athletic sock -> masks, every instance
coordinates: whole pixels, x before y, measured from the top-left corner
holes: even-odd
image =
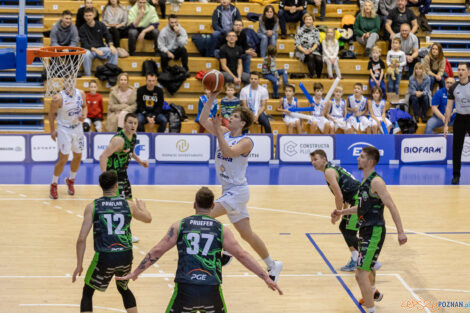
[[[367,313],[376,313],[376,311],[375,307],[371,307],[373,308],[368,308],[367,311]]]
[[[359,254],[358,251],[355,250],[351,252],[351,256],[353,261],[357,262]]]
[[[76,172],[70,172],[70,177],[68,178],[72,180],[75,179],[76,174],[78,173]]]
[[[52,183],[55,184],[53,183],[57,184],[58,182],[59,176],[53,176]]]
[[[274,262],[270,256],[269,256],[263,260],[270,270],[273,267],[275,263]]]

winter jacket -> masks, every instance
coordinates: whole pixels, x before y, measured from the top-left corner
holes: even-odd
[[[223,31],[222,24],[222,15],[223,5],[218,5],[220,6],[217,6],[212,15],[212,27],[214,31]],[[231,4],[230,4],[229,8],[232,18],[232,22],[236,20],[241,20],[241,16],[239,11],[236,7]]]
[[[118,119],[120,112],[124,110],[130,113],[134,113],[137,109],[136,96],[136,91],[133,87],[129,87],[132,91],[130,95],[127,103],[122,102],[117,92],[119,87],[116,86],[111,88],[111,91],[109,95],[108,110],[106,122],[106,130],[109,132],[117,132],[117,127]]]

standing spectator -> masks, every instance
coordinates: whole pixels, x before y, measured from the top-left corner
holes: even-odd
[[[297,33],[295,37],[295,46],[296,50],[295,54],[298,59],[303,62],[307,64],[310,78],[313,78],[316,71],[317,78],[320,78],[323,67],[322,57],[319,50],[320,40],[320,34],[317,28],[314,27],[313,22],[313,18],[310,14],[306,13],[303,17],[304,25],[298,29]]]
[[[254,123],[262,125],[264,127],[265,133],[271,133],[271,127],[270,122],[267,116],[264,112],[266,108],[267,101],[269,97],[267,89],[260,85],[259,86],[259,82],[260,74],[257,72],[251,72],[250,77],[250,84],[246,86],[241,90],[240,95],[240,99],[243,106],[249,108],[253,112],[254,116]]]
[[[158,124],[158,128],[157,132],[162,133],[165,131],[168,120],[162,112],[164,100],[164,95],[162,89],[156,86],[156,75],[152,73],[146,76],[146,86],[139,87],[137,91],[137,105],[138,127],[138,131],[142,132],[146,130],[144,126],[148,122],[152,128],[156,124]]]
[[[452,184],[459,184],[461,165],[461,156],[466,134],[470,134],[470,101],[469,66],[467,63],[459,63],[458,68],[459,82],[452,85],[449,89],[445,116],[446,120],[444,127],[444,136],[447,133],[454,100],[455,100],[455,107],[456,115],[453,128],[453,173]]]
[[[113,43],[112,38],[104,24],[100,22],[96,22],[94,19],[94,12],[92,8],[85,8],[85,17],[86,23],[81,26],[79,33],[82,48],[87,49],[83,61],[84,76],[91,76],[91,71],[93,58],[108,59],[109,63],[117,65],[118,55]],[[105,46],[104,39],[109,47]]]
[[[281,30],[281,38],[286,40],[287,36],[286,23],[288,22],[292,22],[296,23],[300,21],[301,27],[303,26],[304,20],[304,16],[307,12],[307,4],[306,0],[280,0],[278,16],[279,16],[279,22]],[[313,17],[312,19],[312,25],[313,23]]]
[[[154,43],[155,55],[158,51],[158,40],[159,30],[158,32],[159,19],[154,6],[150,5],[146,0],[138,0],[136,4],[133,5],[129,11],[128,17],[129,35],[128,45],[129,47],[129,53],[131,56],[135,55],[137,41],[142,41],[145,39],[153,39]]]
[[[244,84],[249,82],[250,78],[249,74],[247,72],[243,72],[242,58],[243,51],[241,47],[236,45],[237,36],[234,31],[229,31],[226,37],[227,43],[222,46],[220,50],[220,56],[219,60],[220,64],[220,69],[224,76],[225,82],[233,82],[237,85],[240,85],[243,80]]]
[[[338,56],[339,48],[339,43],[335,36],[335,31],[333,28],[329,27],[327,30],[325,38],[322,44],[322,48],[323,60],[327,66],[327,70],[329,79],[333,79],[332,67],[334,67],[337,77],[341,79],[341,73],[339,67],[339,60]]]
[[[229,123],[229,117],[231,116],[234,109],[240,106],[241,103],[239,98],[235,96],[235,85],[232,83],[228,83],[226,84],[225,85],[225,95],[226,95],[221,101],[221,106],[222,124],[224,127],[228,127]]]
[[[50,46],[70,46],[77,47],[79,42],[79,38],[78,31],[76,26],[72,25],[72,13],[68,10],[62,11],[61,19],[52,27],[50,35],[51,41]]]
[[[277,50],[275,46],[270,45],[268,48],[268,55],[264,58],[262,66],[262,73],[264,78],[269,80],[272,84],[273,88],[274,99],[279,99],[279,95],[278,92],[280,80],[279,76],[282,76],[284,86],[287,86],[288,82],[288,78],[287,73],[285,69],[276,69],[276,60]]]
[[[389,93],[396,93],[396,95],[399,95],[399,88],[401,80],[403,67],[406,65],[406,57],[405,53],[401,49],[401,39],[397,37],[392,39],[392,49],[388,51],[386,61],[388,67],[393,67],[395,74],[395,79],[389,74],[387,88]],[[395,61],[392,60],[395,59]]]
[[[364,56],[370,57],[370,53],[373,46],[374,47],[379,38],[380,26],[380,19],[376,13],[374,6],[371,0],[365,0],[360,13],[356,17],[354,25],[354,34],[356,37],[356,41],[365,47]]]
[[[370,73],[369,81],[370,91],[376,86],[381,88],[383,96],[386,92],[384,78],[384,74],[385,66],[384,62],[380,58],[381,50],[378,46],[374,46],[372,50],[372,56],[369,60],[368,69]]]
[[[118,84],[116,86],[112,87],[109,96],[108,106],[108,110],[106,122],[106,131],[114,133],[118,131],[118,128],[123,128],[125,116],[129,113],[133,113],[137,110],[136,95],[137,97],[136,91],[129,83],[129,75],[126,73],[120,73],[117,79]]]
[[[204,95],[200,96],[198,104],[198,112],[195,121],[199,124],[199,128],[198,133],[204,133],[205,129],[203,125],[199,123],[200,116],[204,107],[205,104],[210,96],[211,92],[212,91],[208,89],[204,89]],[[209,113],[209,118],[215,118],[217,114],[218,108],[218,102],[217,98],[215,98],[211,106],[210,115]]]
[[[279,23],[278,18],[272,5],[267,5],[264,9],[263,14],[259,20],[258,36],[260,39],[260,56],[264,58],[266,56],[266,52],[268,45],[276,46],[277,42],[278,35],[279,29]]]
[[[414,66],[418,63],[419,59],[418,60],[419,54],[418,56],[419,50],[419,41],[416,35],[410,32],[410,25],[405,23],[401,25],[399,34],[395,35],[395,38],[401,38],[401,50],[405,53],[406,57],[407,67],[407,78],[409,78],[413,72]]]
[[[90,91],[86,94],[87,116],[83,123],[83,127],[85,132],[90,131],[91,126],[93,123],[97,132],[102,132],[103,108],[103,99],[101,94],[97,93],[98,86],[96,80],[89,80],[89,89]]]
[[[444,80],[445,70],[445,66],[446,64],[443,52],[442,47],[439,43],[433,43],[429,52],[424,58],[423,65],[424,65],[424,69],[426,73],[430,78],[430,89],[432,93],[435,83],[439,83],[439,88],[443,88],[445,84]]]
[[[385,28],[389,35],[390,40],[395,37],[395,35],[399,33],[401,29],[401,25],[405,23],[412,26],[411,33],[415,34],[417,32],[418,28],[417,18],[416,17],[412,10],[406,7],[407,0],[397,0],[396,7],[390,11],[386,21]]]
[[[161,61],[162,71],[166,71],[168,67],[169,60],[176,60],[180,58],[182,62],[182,66],[189,72],[188,61],[188,55],[187,51],[185,47],[188,41],[188,37],[186,31],[182,26],[178,24],[177,15],[171,14],[168,18],[168,25],[162,29],[158,39],[158,48],[161,53]]]
[[[108,29],[112,37],[115,48],[120,48],[120,38],[126,38],[128,34],[127,31],[127,12],[126,8],[122,6],[118,0],[108,0],[108,4],[104,7],[103,12],[103,17],[102,21]]]
[[[413,75],[409,78],[409,91],[408,89],[410,103],[413,109],[413,115],[416,122],[421,117],[423,123],[426,123],[427,119],[426,115],[429,108],[430,88],[430,80],[428,75],[424,72],[424,68],[421,62],[415,66]]]
[[[210,56],[214,56],[214,51],[217,46],[222,38],[224,38],[228,32],[232,30],[235,20],[241,20],[241,16],[239,11],[236,7],[231,4],[231,0],[221,0],[221,5],[217,6],[212,15],[212,27],[214,31],[211,37],[211,43],[213,45],[209,48],[210,52]]]
[[[91,0],[84,0],[84,6],[80,8],[77,12],[76,18],[76,22],[75,26],[77,27],[77,30],[80,30],[81,26],[86,23],[84,15],[85,11],[85,9],[89,8],[93,9],[94,15],[94,19],[97,23],[99,20],[99,16],[100,16],[98,11],[93,5],[93,1]]]
[[[283,113],[283,120],[287,126],[289,135],[294,133],[294,126],[296,129],[298,134],[301,134],[303,130],[302,131],[301,123],[300,119],[296,117],[292,117],[291,114],[290,109],[297,108],[298,104],[298,100],[295,96],[295,85],[285,85],[285,96],[280,101],[276,110]]]
[[[427,121],[426,125],[425,134],[433,134],[434,128],[442,127],[445,123],[445,114],[448,97],[448,91],[453,84],[455,84],[455,79],[452,77],[450,77],[445,80],[445,87],[438,90],[434,95],[432,99],[432,107],[433,116]],[[454,121],[455,117],[455,113],[452,113],[448,125],[453,126]],[[452,111],[454,110],[455,106],[454,104]]]

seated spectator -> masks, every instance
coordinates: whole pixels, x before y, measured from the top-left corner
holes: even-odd
[[[211,92],[209,89],[204,89],[204,95],[200,96],[198,104],[198,112],[195,121],[199,124],[199,128],[198,133],[203,133],[205,132],[205,128],[199,122],[199,120],[200,116],[205,104],[210,96]],[[213,102],[211,108],[209,118],[213,118],[216,117],[218,109],[218,102],[217,97]]]
[[[373,2],[369,0],[365,0],[360,13],[356,17],[354,25],[354,34],[356,37],[356,41],[365,47],[364,56],[370,57],[371,50],[379,39],[380,25],[380,19],[376,13]]]
[[[398,0],[380,0],[379,2],[377,14],[378,12],[381,23],[382,38],[387,41],[390,39],[388,31],[385,28],[386,21],[389,14],[392,10],[396,8],[396,1]]]
[[[370,114],[369,122],[371,126],[371,130],[372,134],[378,134],[381,127],[381,123],[384,122],[387,130],[386,134],[390,134],[390,131],[392,127],[392,124],[390,120],[386,118],[385,113],[386,100],[383,98],[383,94],[381,89],[377,86],[371,89],[371,98],[368,102],[368,107]]]
[[[414,119],[417,123],[420,117],[421,117],[423,123],[426,123],[427,119],[427,112],[429,108],[430,90],[430,79],[428,75],[424,72],[424,68],[421,62],[415,65],[413,74],[409,80],[409,87],[408,91],[409,95],[409,101],[412,107]]]
[[[102,21],[108,29],[112,37],[115,48],[120,48],[120,38],[126,38],[128,34],[127,29],[127,17],[128,19],[127,9],[121,5],[119,0],[108,0],[108,4],[104,7],[103,12],[103,16]]]
[[[137,41],[141,42],[145,39],[154,40],[155,55],[158,53],[158,40],[159,30],[158,32],[159,18],[154,7],[147,2],[147,0],[139,0],[130,8],[128,16],[129,37],[128,41],[129,53],[133,57],[135,54]]]
[[[188,37],[186,32],[184,28],[178,23],[177,16],[171,13],[168,18],[168,25],[162,29],[158,39],[158,48],[161,53],[161,65],[162,71],[166,71],[168,68],[168,64],[169,60],[176,60],[181,58],[182,66],[189,72],[188,61],[188,55],[187,51],[185,47],[188,41]]]
[[[296,50],[295,54],[298,59],[303,62],[307,64],[310,78],[314,78],[313,77],[316,72],[317,79],[321,77],[323,66],[323,62],[319,47],[320,45],[320,34],[318,29],[314,27],[313,22],[313,18],[310,14],[306,13],[303,17],[304,25],[298,29],[297,33],[295,37],[295,46]]]
[[[432,99],[432,104],[431,109],[432,107],[433,116],[427,121],[426,125],[425,134],[433,134],[435,128],[444,126],[445,120],[445,112],[447,104],[447,94],[450,87],[455,83],[455,79],[452,77],[448,77],[445,81],[445,86],[437,91],[434,95]],[[448,125],[453,126],[454,120],[456,115],[454,112],[451,117]],[[455,109],[455,103],[454,106]]]
[[[269,97],[267,89],[260,85],[259,84],[260,73],[256,72],[251,72],[250,77],[250,84],[246,86],[241,90],[240,95],[240,99],[243,106],[249,108],[253,112],[254,116],[254,123],[262,125],[266,133],[272,133],[271,128],[270,122],[267,116],[264,112],[266,108],[267,101]]]
[[[388,51],[386,60],[387,66],[392,68],[394,75],[388,75],[388,83],[387,88],[389,93],[394,93],[399,96],[399,88],[402,76],[402,72],[403,68],[406,64],[406,57],[405,53],[401,49],[401,39],[397,37],[392,39],[392,49]]]
[[[363,6],[366,1],[371,1],[373,5],[374,10],[377,14],[378,13],[379,7],[381,1],[379,0],[360,0],[357,2],[357,6],[358,4],[360,12],[363,8]]]
[[[271,5],[266,5],[264,9],[263,14],[259,20],[258,36],[260,39],[260,57],[266,57],[266,51],[269,44],[276,47],[279,29],[279,23],[277,15],[273,6]]]
[[[327,66],[327,70],[329,79],[333,79],[332,67],[334,67],[337,77],[341,79],[341,73],[339,67],[339,60],[338,56],[339,48],[339,43],[335,36],[335,31],[333,28],[329,27],[327,30],[325,38],[322,43],[322,48],[323,60]]]
[[[385,28],[389,35],[390,39],[394,38],[396,34],[398,34],[401,30],[401,25],[405,23],[412,26],[411,31],[412,34],[416,34],[418,27],[417,19],[415,15],[412,10],[406,7],[407,0],[397,0],[396,7],[390,11],[386,21]]]
[[[407,76],[408,80],[413,72],[414,67],[419,61],[419,41],[416,35],[410,32],[410,26],[405,23],[401,25],[400,34],[396,34],[394,38],[401,38],[401,50],[405,53],[406,57],[407,67]]]
[[[162,113],[164,100],[164,95],[162,89],[156,86],[156,75],[152,73],[146,76],[146,85],[138,88],[137,93],[137,105],[138,127],[138,131],[141,132],[145,131],[145,124],[149,123],[152,128],[156,124],[158,124],[158,128],[157,132],[161,133],[165,132],[166,126],[168,121],[165,115]]]
[[[432,0],[409,0],[407,4],[408,7],[418,7],[419,9],[418,23],[420,27],[421,27],[423,31],[431,32],[433,30],[432,29],[429,25],[426,16],[429,13]]]
[[[363,87],[361,83],[354,83],[354,94],[349,96],[347,99],[347,111],[351,114],[347,121],[347,129],[346,133],[352,133],[360,131],[365,133],[370,134],[370,123],[368,117],[368,113],[367,98],[362,95]]]
[[[77,47],[79,42],[79,38],[78,31],[76,26],[72,25],[72,13],[68,10],[62,11],[61,19],[52,27],[50,35],[51,41],[50,46],[70,46]]]
[[[221,101],[221,106],[222,124],[223,126],[228,127],[229,122],[228,121],[229,118],[232,114],[233,110],[241,105],[240,99],[239,98],[235,96],[235,85],[232,83],[226,83],[225,86],[225,96]]]
[[[346,107],[346,103],[344,99],[342,99],[343,94],[343,90],[342,86],[337,86],[333,93],[334,98],[329,101],[326,115],[329,121],[330,127],[334,133],[337,133],[338,129],[341,128],[345,134],[348,129],[348,124],[346,121],[346,116],[347,112]]]
[[[97,93],[98,86],[96,80],[89,80],[89,91],[86,95],[87,114],[87,118],[84,120],[83,125],[84,131],[86,132],[90,131],[92,123],[95,127],[96,132],[102,132],[103,108],[103,99],[101,94]]]
[[[275,46],[270,45],[268,48],[268,55],[264,58],[262,66],[262,73],[264,78],[269,80],[272,84],[273,88],[274,99],[279,99],[278,91],[280,83],[280,77],[281,75],[285,87],[288,83],[288,78],[287,73],[285,69],[276,69],[276,60],[277,50]]]
[[[380,87],[384,96],[386,93],[384,78],[384,74],[385,66],[384,62],[380,59],[381,49],[377,46],[372,47],[372,56],[369,60],[368,69],[370,73],[369,81],[370,91],[376,86]]]
[[[281,38],[286,40],[287,36],[286,22],[292,22],[296,23],[300,21],[300,25],[303,26],[304,21],[303,18],[307,11],[307,4],[306,0],[280,0],[278,16],[279,18],[279,23],[281,30]],[[313,18],[312,23],[313,25]]]
[[[94,15],[94,19],[97,23],[99,20],[99,16],[100,16],[98,11],[93,5],[93,0],[84,0],[84,6],[78,9],[76,16],[76,22],[75,27],[76,25],[77,30],[80,30],[81,26],[86,23],[84,15],[85,11],[85,9],[89,8],[93,9]]]
[[[429,52],[424,58],[423,62],[425,73],[429,76],[430,80],[430,87],[431,93],[434,89],[435,82],[439,84],[439,88],[443,88],[445,85],[445,66],[446,64],[443,52],[442,47],[439,43],[433,43]]]
[[[112,87],[109,95],[107,119],[106,120],[106,130],[109,132],[115,132],[122,128],[123,128],[125,116],[129,113],[135,113],[137,108],[136,95],[137,97],[136,91],[129,83],[129,75],[126,73],[121,73],[118,77],[116,86]]]
[[[325,20],[326,8],[327,0],[306,0],[307,4],[310,4],[316,7],[318,11],[319,8],[320,14],[319,19],[320,21],[324,21]],[[332,1],[328,0],[328,4],[329,3]],[[346,1],[349,2],[349,0]],[[340,1],[342,0],[338,0]]]
[[[94,21],[94,11],[90,8],[85,8],[85,17],[86,23],[82,25],[79,31],[79,35],[82,48],[87,49],[83,61],[84,76],[91,76],[91,72],[92,62],[94,58],[104,59],[108,59],[109,63],[117,65],[118,55],[113,43],[112,38],[106,27],[103,23]],[[109,47],[105,46],[105,40]]]
[[[247,84],[250,80],[250,76],[247,72],[243,72],[242,60],[241,58],[243,51],[241,47],[236,45],[237,36],[234,31],[228,32],[226,37],[227,43],[222,46],[220,50],[220,70],[224,76],[225,82],[232,82],[236,84],[236,85],[240,85],[242,81]]]
[[[241,20],[241,16],[239,11],[236,7],[231,4],[231,0],[221,0],[220,5],[216,7],[212,15],[212,27],[214,31],[212,34],[211,39],[212,46],[209,49],[209,55],[214,57],[214,52],[219,43],[226,35],[229,31],[233,30],[233,25],[236,20]]]
[[[280,101],[278,106],[276,110],[283,113],[283,120],[287,126],[289,135],[294,133],[294,126],[296,129],[298,134],[302,134],[302,128],[300,119],[296,117],[292,117],[289,109],[297,108],[298,104],[298,100],[295,96],[295,85],[285,85],[285,95]]]
[[[322,134],[327,134],[331,133],[332,129],[330,124],[327,118],[327,113],[328,109],[324,100],[323,95],[324,86],[320,83],[314,83],[313,87],[314,91],[313,103],[310,104],[313,106],[314,111],[312,112],[313,120],[309,120],[308,122],[310,130],[309,134],[315,134],[319,130]]]
[[[162,19],[166,18],[166,0],[148,0],[149,4],[153,5],[156,9],[158,5],[159,9],[160,7],[161,17]]]

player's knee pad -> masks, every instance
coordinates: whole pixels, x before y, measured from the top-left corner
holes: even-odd
[[[130,289],[126,286],[126,288],[125,288],[118,283],[117,284],[117,288],[122,297],[124,306],[127,309],[131,308],[136,307],[136,301],[134,296]]]
[[[92,299],[95,289],[94,289],[89,286],[85,284],[84,288],[83,289],[82,297],[80,307],[80,311],[83,312],[92,312]]]

